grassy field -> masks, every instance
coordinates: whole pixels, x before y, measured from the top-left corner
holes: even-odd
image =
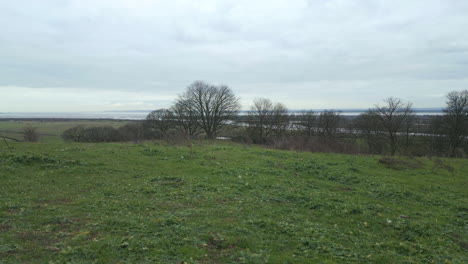
[[[161,142],[140,144],[13,143],[14,153],[0,152],[0,263],[468,263],[467,244],[468,199],[467,194],[468,160],[415,158],[393,159],[383,157],[289,152],[218,142],[196,141],[192,149],[187,146],[168,146]]]
[[[21,121],[17,120],[11,121],[0,120],[0,136],[4,136],[14,138],[21,140],[23,139],[22,133],[22,129],[29,126],[36,127],[38,132],[40,135],[39,142],[46,143],[58,143],[63,142],[61,135],[67,129],[77,125],[92,126],[108,126],[119,127],[125,125],[130,121],[123,121],[85,120],[75,120],[71,119],[68,121],[54,121],[50,119],[46,121]]]

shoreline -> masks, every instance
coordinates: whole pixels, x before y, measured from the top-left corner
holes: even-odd
[[[145,119],[124,119],[104,118],[40,118],[36,117],[30,118],[10,118],[8,117],[4,118],[0,117],[0,121],[29,121],[50,122],[64,122],[85,121],[119,121],[117,122],[124,121],[141,121]]]

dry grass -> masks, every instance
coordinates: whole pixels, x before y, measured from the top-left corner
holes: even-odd
[[[296,137],[285,137],[278,139],[274,140],[270,146],[275,149],[295,151],[315,152],[322,153],[330,153],[353,154],[365,154],[365,152],[357,145],[340,141],[338,140],[323,138],[318,138],[308,139],[304,137]]]

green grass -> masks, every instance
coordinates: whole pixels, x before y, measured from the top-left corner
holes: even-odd
[[[54,121],[50,120],[44,121],[10,121],[0,120],[0,136],[4,136],[14,138],[21,140],[24,138],[21,133],[23,128],[28,126],[35,127],[40,135],[39,142],[46,143],[59,143],[63,142],[61,135],[64,131],[74,126],[83,125],[88,127],[97,126],[108,126],[119,127],[125,125],[130,121],[123,121],[115,120],[117,121],[99,120],[88,120],[84,121],[71,119],[68,121]]]
[[[0,263],[324,263],[468,263],[467,240],[468,200],[467,195],[468,161],[459,159],[429,159],[423,158],[379,161],[382,157],[287,152],[233,144],[196,141],[192,153],[187,146],[168,146],[161,143],[129,144],[72,144],[12,143],[15,153],[0,152]]]

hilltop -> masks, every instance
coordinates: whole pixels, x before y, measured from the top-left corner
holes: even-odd
[[[468,170],[466,160],[452,159],[405,158],[288,152],[221,142],[198,141],[192,146],[171,146],[161,142],[138,144],[113,143],[105,144],[71,144],[13,143],[14,153],[0,153],[1,224],[0,257],[5,263],[284,263],[467,263],[466,227],[468,204],[466,189]]]

